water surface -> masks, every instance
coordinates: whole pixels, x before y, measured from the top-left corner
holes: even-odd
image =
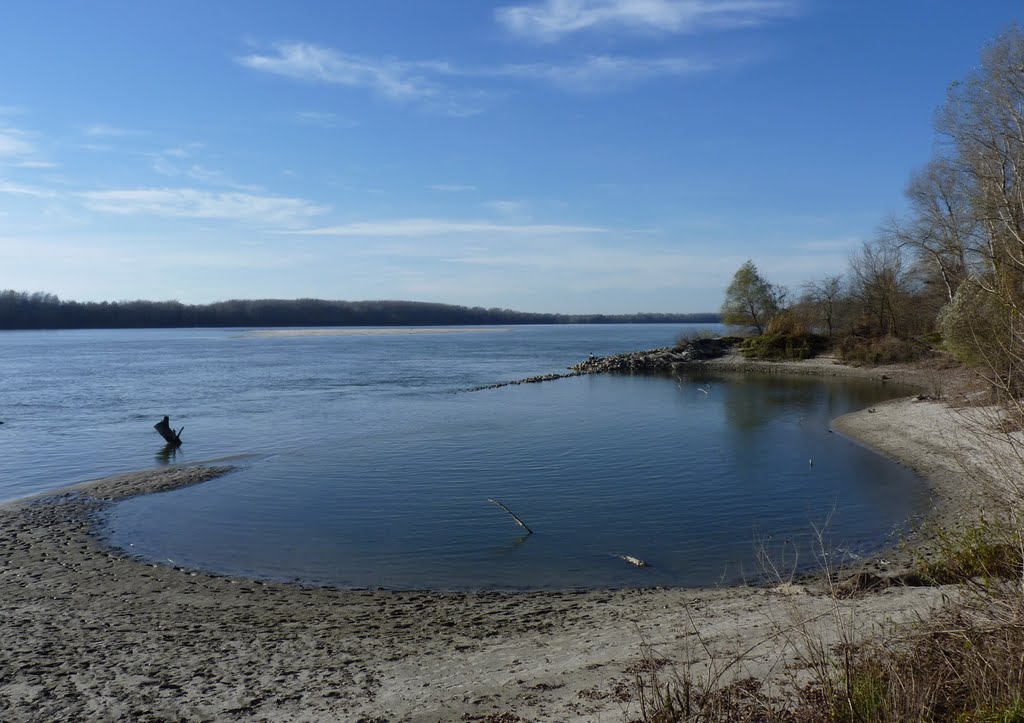
[[[162,463],[162,444],[150,425],[166,413],[186,432],[175,462],[244,455],[238,471],[204,485],[125,501],[110,509],[105,526],[110,540],[144,558],[229,573],[351,587],[458,589],[556,589],[629,585],[704,585],[759,576],[756,546],[764,544],[782,567],[810,565],[813,527],[829,524],[829,543],[843,554],[864,555],[887,543],[892,532],[927,505],[924,487],[909,471],[829,431],[829,420],[902,391],[875,381],[749,376],[707,377],[594,376],[466,393],[470,387],[560,370],[585,356],[670,345],[681,325],[618,327],[519,327],[468,334],[257,338],[229,330],[20,333],[0,336],[4,352],[0,392],[0,494],[13,497],[75,481]],[[529,536],[488,498],[501,499],[534,529]],[[639,570],[618,558],[619,553],[645,559],[652,567]]]

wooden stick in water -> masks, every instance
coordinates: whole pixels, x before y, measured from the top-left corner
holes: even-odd
[[[649,567],[648,563],[638,558],[632,556],[621,554],[615,555],[622,560],[634,565],[638,567]]]
[[[505,505],[501,502],[494,499],[489,499],[487,501],[497,505],[503,509],[512,517],[515,522],[526,530],[528,534],[533,534],[533,531],[515,514]]]

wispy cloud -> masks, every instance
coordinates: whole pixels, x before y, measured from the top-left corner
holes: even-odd
[[[132,130],[107,124],[100,123],[89,126],[84,130],[86,136],[97,138],[112,138],[138,135],[142,135],[141,131]]]
[[[490,65],[462,65],[442,60],[401,60],[389,57],[378,58],[354,55],[309,44],[281,44],[274,46],[276,55],[258,54],[239,58],[237,62],[248,68],[299,80],[366,89],[380,96],[399,102],[412,102],[432,111],[453,116],[470,116],[481,112],[494,92],[466,86],[478,81],[501,79],[544,83],[564,90],[607,91],[626,85],[660,77],[681,77],[713,70],[721,64],[676,56],[648,58],[618,55],[597,55],[566,63],[529,63]],[[331,119],[315,112],[295,116],[309,123],[325,123]]]
[[[581,91],[607,91],[622,86],[660,77],[684,76],[707,72],[716,68],[713,64],[695,61],[680,57],[669,57],[648,59],[625,56],[605,56],[590,56],[579,62],[567,64],[530,64],[508,65],[494,70],[492,74],[515,78],[542,80],[562,89]]]
[[[526,210],[528,203],[520,200],[495,200],[484,203],[484,206],[494,212],[504,215],[509,216],[521,214]]]
[[[476,191],[477,187],[472,185],[454,184],[432,184],[427,187],[431,190],[441,192],[465,192]]]
[[[84,192],[76,194],[88,208],[95,211],[120,215],[139,215],[143,214],[170,217],[231,220],[288,226],[303,222],[311,217],[325,213],[328,209],[297,198],[236,192],[210,192],[189,188],[151,188]]]
[[[29,141],[26,132],[13,128],[0,128],[0,158],[17,158],[32,155],[35,151],[35,146]]]
[[[37,134],[19,128],[8,126],[0,126],[0,163],[8,167],[35,169],[54,168],[57,164],[47,160],[36,144]]]
[[[0,193],[4,194],[19,195],[41,198],[52,198],[57,196],[56,192],[50,190],[11,182],[0,179]]]
[[[264,190],[260,186],[238,182],[222,170],[209,167],[196,159],[204,145],[197,143],[192,143],[181,146],[170,147],[156,152],[142,154],[146,157],[152,159],[152,170],[161,175],[173,178],[183,178],[209,186],[218,186],[244,192],[261,194]]]
[[[796,0],[543,0],[535,3],[505,6],[495,10],[498,22],[514,33],[542,41],[552,41],[568,34],[591,29],[625,28],[670,33],[693,33],[701,31],[751,27],[795,14]]]
[[[58,164],[50,161],[36,160],[22,160],[12,164],[16,167],[30,169],[49,169],[57,167]]]
[[[182,177],[210,186],[218,186],[248,192],[258,192],[262,190],[260,187],[249,184],[238,183],[223,171],[207,167],[198,163],[185,164],[180,166],[171,162],[166,158],[158,156],[154,161],[153,170],[162,175],[170,177]]]
[[[298,124],[323,128],[355,128],[358,124],[356,121],[341,117],[334,113],[318,111],[298,111],[292,114],[292,119]]]
[[[462,234],[501,234],[524,235],[583,234],[605,233],[608,229],[595,226],[544,224],[506,224],[472,220],[466,221],[424,218],[413,218],[371,222],[361,222],[329,227],[303,230],[297,233],[305,235],[312,235],[346,237],[431,237]]]
[[[274,46],[275,54],[253,54],[241,57],[236,60],[245,67],[299,80],[320,82],[345,86],[370,88],[382,96],[395,99],[409,99],[432,95],[434,91],[418,74],[423,68],[423,64],[409,63],[389,58],[374,58],[344,53],[310,44],[300,43],[282,43]]]

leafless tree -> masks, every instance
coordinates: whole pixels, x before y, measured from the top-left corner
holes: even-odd
[[[900,331],[906,310],[904,304],[908,296],[909,278],[908,268],[903,254],[899,246],[888,242],[883,238],[868,242],[864,242],[860,250],[850,257],[851,295],[858,299],[873,330],[880,335],[897,335]]]
[[[980,243],[979,225],[972,211],[970,193],[963,174],[958,171],[953,161],[943,156],[934,160],[912,177],[906,191],[911,208],[910,223],[891,222],[890,235],[902,246],[910,249],[926,274],[942,284],[945,302],[949,302],[974,265]]]
[[[948,138],[955,153],[955,167],[970,201],[974,221],[984,235],[981,247],[990,273],[976,275],[975,281],[988,291],[997,295],[1017,313],[1021,313],[1022,283],[1024,279],[1024,34],[1019,27],[1013,27],[998,38],[985,52],[979,69],[966,80],[953,86],[939,120],[939,130]]]
[[[830,275],[818,280],[806,282],[802,288],[801,303],[813,310],[817,321],[824,324],[829,337],[833,337],[834,325],[838,311],[838,307],[843,291],[842,277],[838,275]]]

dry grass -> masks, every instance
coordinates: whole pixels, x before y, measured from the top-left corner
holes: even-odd
[[[846,362],[877,365],[884,365],[916,361],[927,358],[933,354],[929,344],[890,336],[884,337],[870,337],[848,336],[835,344],[835,350],[840,359]]]
[[[742,676],[757,647],[716,658],[703,640],[700,623],[691,619],[694,650],[684,651],[682,660],[711,659],[707,667],[667,664],[636,673],[633,688],[640,715],[629,720],[668,722],[699,721],[830,721],[836,723],[900,723],[911,721],[974,723],[1024,723],[1024,432],[1024,399],[1019,392],[1024,385],[1024,354],[1018,354],[1010,373],[995,363],[968,371],[943,357],[933,355],[919,363],[931,397],[945,400],[956,420],[957,433],[943,440],[977,498],[977,508],[997,511],[986,518],[974,515],[955,528],[928,530],[930,556],[916,559],[913,576],[925,584],[949,586],[944,604],[913,622],[865,630],[833,569],[824,534],[819,534],[816,555],[828,588],[826,612],[808,613],[792,575],[798,561],[764,553],[760,563],[776,594],[764,640],[799,663],[786,671],[786,684]],[[872,363],[904,361],[921,356],[923,345],[891,340],[846,340],[845,356]],[[1014,339],[1013,351],[1024,349],[1024,335]],[[670,659],[663,649],[656,657]]]
[[[796,660],[787,690],[768,689],[767,681],[726,675],[741,670],[753,649],[736,651],[698,676],[688,667],[665,664],[666,657],[646,645],[647,654],[655,657],[660,664],[637,672],[633,688],[641,716],[632,720],[668,723],[691,721],[761,721],[857,723],[902,723],[906,721],[957,721],[963,723],[1024,723],[1024,600],[1022,580],[1022,546],[1018,528],[1010,520],[990,521],[937,535],[935,557],[921,564],[922,576],[934,583],[958,584],[940,610],[910,624],[863,630],[850,606],[844,605],[844,591],[835,582],[824,534],[818,534],[818,555],[828,587],[828,611],[809,616],[794,595],[779,594],[770,617],[770,629],[765,638]],[[766,565],[766,573],[777,576],[776,591],[799,590],[785,574],[790,565]],[[694,638],[712,662],[716,658],[703,642],[698,624],[692,621]]]

